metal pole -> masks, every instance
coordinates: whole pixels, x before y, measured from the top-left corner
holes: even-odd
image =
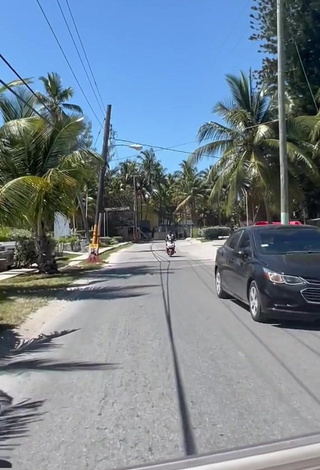
[[[108,149],[110,129],[111,113],[111,105],[107,105],[107,111],[105,123],[104,135],[103,146],[101,155],[103,159],[103,164],[100,171],[98,191],[96,207],[95,221],[93,239],[93,244],[98,246],[99,240],[99,235],[98,231],[99,217],[103,209],[103,201],[105,182],[105,175],[108,163],[107,159],[108,157]]]
[[[136,175],[133,175],[134,196],[134,237],[137,237],[137,230],[138,226],[137,219],[137,200],[136,183]]]
[[[248,195],[247,190],[245,190],[245,194],[246,206],[246,218],[247,226],[249,226],[249,214],[248,199]]]
[[[104,211],[104,238],[106,235],[106,214]]]
[[[277,32],[278,54],[278,102],[279,124],[279,141],[280,163],[280,185],[281,199],[280,203],[281,209],[281,224],[288,224],[289,222],[288,182],[288,169],[287,160],[286,137],[286,127],[285,104],[285,62],[284,39],[284,31],[283,22],[284,14],[283,10],[284,0],[277,0]]]
[[[106,219],[107,233],[107,237],[109,237],[109,221],[108,212],[106,209]]]

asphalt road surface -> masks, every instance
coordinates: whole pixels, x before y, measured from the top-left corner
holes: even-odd
[[[77,287],[65,293],[69,303],[63,313],[46,326],[45,332],[66,333],[56,339],[44,338],[42,343],[27,346],[24,354],[7,358],[2,369],[0,388],[14,399],[13,406],[0,423],[0,434],[9,438],[0,445],[1,456],[19,470],[80,470],[85,469],[102,470],[148,463],[262,443],[320,431],[320,328],[301,324],[257,324],[252,321],[247,309],[231,300],[221,302],[214,292],[213,259],[205,255],[202,248],[178,242],[176,256],[168,258],[164,251],[164,242],[133,246],[117,255],[112,265],[103,271],[89,275],[87,287]]]

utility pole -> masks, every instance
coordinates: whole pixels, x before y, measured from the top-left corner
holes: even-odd
[[[101,155],[103,159],[103,163],[100,171],[98,191],[96,206],[95,220],[93,236],[93,241],[92,246],[98,255],[99,249],[99,241],[100,233],[101,215],[103,211],[103,205],[105,185],[105,176],[108,164],[108,150],[110,130],[111,114],[111,110],[112,106],[108,105],[106,114],[104,134],[103,146]]]
[[[249,225],[249,213],[248,198],[248,194],[247,190],[245,190],[245,194],[246,208],[246,223],[248,227]]]
[[[283,24],[284,18],[284,0],[277,0],[277,34],[278,56],[278,103],[279,125],[279,142],[280,164],[280,187],[281,199],[280,203],[281,209],[281,224],[289,224],[289,212],[288,189],[288,172],[286,140],[286,126],[285,103],[285,61],[284,38],[284,28]]]
[[[136,181],[136,175],[133,175],[133,179],[134,195],[134,239],[136,239],[138,230],[138,226],[137,209],[137,200]]]

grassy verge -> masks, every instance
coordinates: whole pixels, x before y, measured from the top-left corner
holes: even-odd
[[[67,262],[70,262],[76,256],[68,255],[68,260],[62,260],[62,263],[58,261],[59,268],[64,268],[60,274],[49,276],[37,274],[28,274],[22,275],[0,282],[0,327],[6,325],[17,326],[31,313],[44,306],[51,300],[56,299],[65,293],[65,289],[76,280],[84,276],[89,272],[100,268],[104,266],[106,261],[111,254],[125,247],[126,246],[122,245],[106,252],[100,256],[101,263],[89,263],[85,261],[76,266],[67,266]]]
[[[82,254],[80,253],[77,253],[73,254],[69,254],[59,257],[56,258],[59,269],[60,269],[65,266],[66,266],[74,259],[80,255]]]
[[[130,245],[129,241],[128,244],[119,246],[115,245],[115,246],[99,255],[100,262],[98,263],[91,263],[86,260],[82,261],[80,264],[81,267],[87,266],[88,268],[93,267],[96,269],[100,267],[103,267],[108,260],[111,255],[117,252]]]

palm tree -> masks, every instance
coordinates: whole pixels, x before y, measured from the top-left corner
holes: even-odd
[[[44,114],[48,114],[48,109],[50,110],[50,114],[54,121],[59,121],[70,112],[73,114],[82,114],[82,110],[81,107],[75,104],[68,103],[69,99],[73,97],[74,93],[72,87],[63,88],[61,77],[56,73],[52,72],[47,74],[47,77],[41,76],[40,79],[44,86],[45,94],[38,92],[37,94],[39,103]]]
[[[52,272],[56,270],[56,266],[47,234],[52,226],[55,212],[60,212],[69,217],[76,207],[76,200],[81,193],[88,175],[88,160],[100,158],[89,149],[81,149],[73,150],[74,143],[83,129],[83,118],[70,117],[61,120],[59,128],[38,117],[30,117],[7,122],[0,128],[0,135],[5,143],[0,148],[0,208],[2,221],[7,221],[9,225],[21,223],[31,229],[36,237],[39,256],[39,272]]]
[[[171,225],[175,218],[175,213],[176,205],[174,201],[175,197],[174,195],[176,180],[175,176],[173,174],[169,174],[165,175],[164,169],[163,172],[162,177],[157,181],[156,186],[152,193],[151,204],[153,208],[158,215],[160,223],[160,225]]]
[[[202,173],[197,171],[193,164],[187,161],[184,161],[180,164],[181,170],[176,173],[176,182],[174,187],[175,199],[177,203],[176,212],[177,213],[184,211],[184,215],[190,215],[193,225],[197,225],[197,208],[199,203],[203,201],[205,193],[205,189],[203,183]]]
[[[149,150],[143,150],[138,157],[140,161],[139,170],[139,191],[141,202],[141,214],[142,212],[142,203],[144,202],[146,206],[145,219],[147,221],[148,215],[150,202],[154,189],[163,182],[164,178],[164,170],[161,164],[157,159],[154,151],[151,147]]]
[[[278,125],[270,100],[263,89],[255,90],[251,73],[247,77],[242,71],[239,78],[233,75],[227,75],[226,79],[231,93],[231,99],[228,103],[218,102],[212,110],[225,124],[214,121],[207,122],[199,128],[198,136],[200,143],[210,139],[210,142],[197,149],[191,156],[190,161],[197,162],[205,155],[221,157],[212,169],[213,179],[211,198],[218,198],[224,190],[228,192],[227,203],[228,212],[231,213],[235,201],[242,197],[244,191],[250,191],[250,188],[258,188],[265,206],[267,218],[271,220],[270,206],[279,190]],[[289,160],[289,169],[294,176],[300,171],[315,172],[315,166],[311,159],[310,145],[298,139],[295,134],[288,133],[287,149]],[[297,123],[292,122],[291,128],[297,131]]]
[[[18,119],[31,117],[36,115],[34,111],[37,104],[37,100],[33,94],[24,88],[20,87],[15,92],[17,95],[9,98],[4,92],[1,96],[0,92],[0,103],[1,115],[3,122],[7,122],[12,121]]]

